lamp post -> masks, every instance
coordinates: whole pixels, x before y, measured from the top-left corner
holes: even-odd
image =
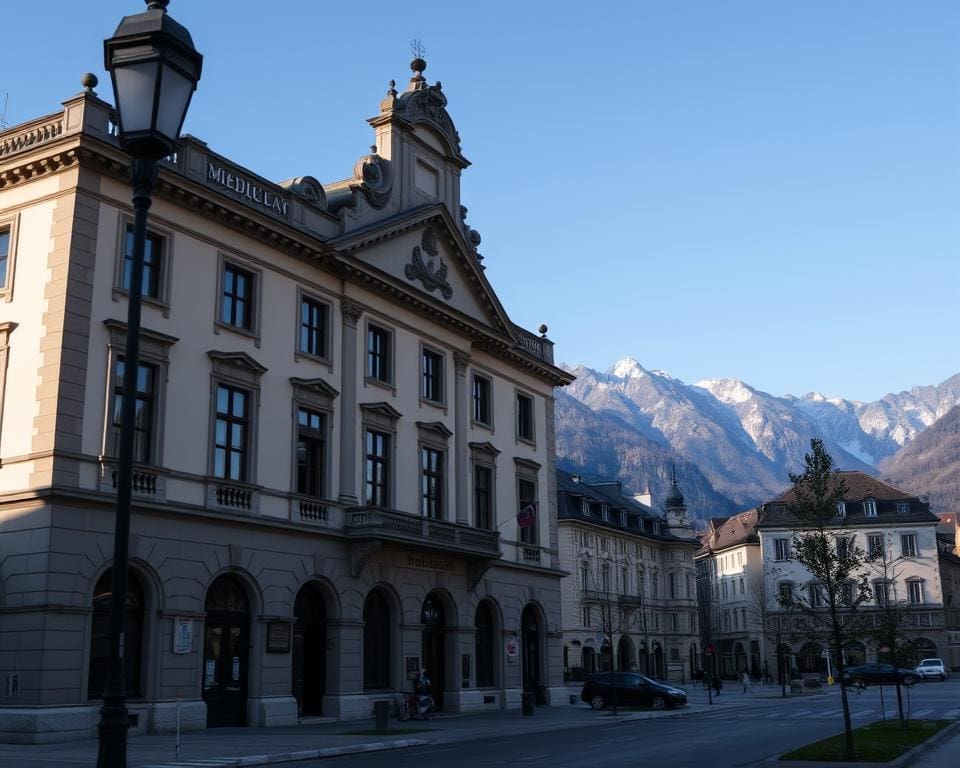
[[[126,705],[122,650],[127,584],[127,569],[137,376],[138,372],[142,287],[147,216],[156,177],[157,162],[174,151],[189,103],[201,73],[202,57],[195,49],[188,31],[165,13],[169,0],[147,0],[147,11],[123,18],[113,37],[104,41],[105,68],[111,73],[118,119],[118,142],[130,153],[135,217],[130,276],[118,460],[117,492],[112,573],[109,666],[100,718],[98,767],[103,768],[125,768],[129,717]]]

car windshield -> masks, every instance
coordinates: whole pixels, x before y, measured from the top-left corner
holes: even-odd
[[[937,660],[928,659],[921,662],[921,666],[940,666],[941,662]]]

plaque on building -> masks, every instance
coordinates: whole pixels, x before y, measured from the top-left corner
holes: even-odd
[[[270,621],[267,626],[267,653],[286,653],[290,651],[291,639],[291,628],[289,623],[285,621]]]
[[[406,679],[415,679],[419,674],[421,668],[420,663],[420,658],[417,656],[407,656],[405,659]]]
[[[174,618],[173,646],[173,654],[186,654],[191,652],[193,641],[193,620],[185,618]]]

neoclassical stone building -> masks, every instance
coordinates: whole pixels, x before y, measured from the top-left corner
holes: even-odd
[[[563,580],[563,638],[566,678],[575,682],[592,672],[609,669],[612,662],[617,670],[635,671],[661,679],[687,682],[700,667],[694,554],[699,544],[688,524],[685,504],[675,480],[665,503],[665,515],[654,512],[650,495],[627,496],[618,481],[589,482],[569,472],[557,471],[560,562],[569,573]]]
[[[323,185],[307,174],[278,184],[215,152],[214,145],[188,136],[161,168],[150,218],[142,336],[125,662],[134,730],[170,731],[179,706],[184,727],[289,724],[310,716],[367,717],[376,699],[397,699],[421,664],[433,678],[435,697],[446,712],[518,706],[524,689],[551,703],[563,674],[553,432],[553,391],[573,378],[553,364],[553,342],[512,323],[488,280],[460,199],[460,174],[468,166],[440,84],[428,85],[420,58],[404,91],[391,86],[371,120],[375,144],[345,180]],[[131,221],[129,159],[116,145],[112,108],[89,87],[49,115],[0,133],[0,739],[37,742],[92,734],[105,675],[115,488],[117,416],[123,360]]]

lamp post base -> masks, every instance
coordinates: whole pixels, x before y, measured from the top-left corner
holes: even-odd
[[[105,696],[103,705],[100,711],[100,721],[98,725],[99,741],[99,748],[97,764],[97,768],[127,768],[127,754],[126,750],[129,725],[129,715],[124,696],[119,696]]]

